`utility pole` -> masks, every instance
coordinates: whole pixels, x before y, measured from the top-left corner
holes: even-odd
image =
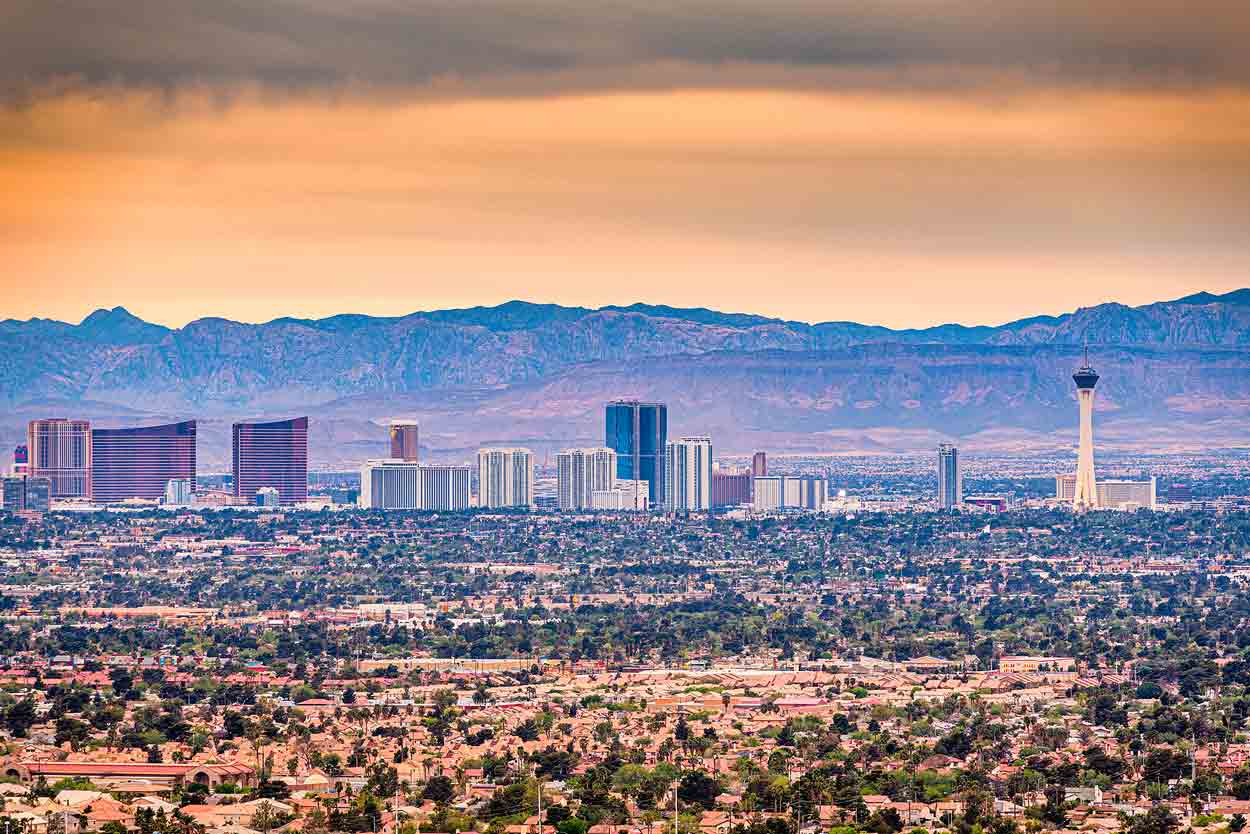
[[[679,834],[678,829],[678,788],[680,783],[680,779],[678,779],[674,782],[673,789],[674,829],[674,834]]]

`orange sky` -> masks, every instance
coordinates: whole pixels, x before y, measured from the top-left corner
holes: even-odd
[[[208,314],[258,322],[281,315],[383,314],[522,299],[594,306],[638,301],[761,313],[811,321],[847,319],[896,326],[997,322],[1111,300],[1139,304],[1200,290],[1223,291],[1250,284],[1250,96],[1237,84],[1184,88],[1037,84],[954,91],[867,85],[842,91],[766,75],[766,83],[460,95],[428,89],[270,92],[262,88],[188,88],[161,95],[125,86],[52,94],[0,113],[0,317],[44,316],[76,321],[96,307],[121,304],[146,319],[176,326]]]

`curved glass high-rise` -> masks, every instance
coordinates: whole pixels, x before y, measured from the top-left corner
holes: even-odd
[[[91,472],[92,498],[98,502],[116,502],[134,498],[157,500],[163,498],[170,480],[190,479],[193,484],[196,476],[196,421],[192,420],[164,425],[126,428],[92,429],[92,464]]]
[[[236,423],[233,427],[233,462],[234,496],[246,503],[251,503],[261,488],[270,487],[277,489],[281,505],[301,503],[307,500],[307,445],[308,417],[301,417],[288,420],[260,423]]]

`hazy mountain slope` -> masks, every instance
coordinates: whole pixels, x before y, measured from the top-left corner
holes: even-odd
[[[1223,296],[1201,295],[1134,308],[1109,303],[1057,317],[1034,317],[998,327],[943,326],[903,332],[845,321],[812,325],[749,315],[642,305],[594,310],[513,302],[496,307],[426,312],[391,318],[345,315],[318,320],[278,319],[258,326],[205,317],[175,330],[143,322],[120,308],[96,312],[78,325],[42,320],[0,322],[0,408],[46,399],[141,403],[148,409],[223,415],[252,410],[304,409],[345,396],[508,386],[544,380],[575,364],[600,361],[645,364],[661,357],[712,352],[819,351],[879,342],[919,345],[977,345],[1079,344],[1087,338],[1096,345],[1244,347],[1250,344],[1250,293],[1241,291]]]
[[[945,346],[874,344],[822,352],[726,352],[666,357],[646,363],[610,361],[579,365],[538,381],[489,390],[360,395],[331,402],[312,410],[315,456],[324,461],[352,462],[383,451],[384,432],[376,424],[395,414],[421,419],[423,447],[443,460],[466,460],[479,443],[526,444],[543,454],[567,445],[599,443],[603,440],[603,402],[618,396],[656,397],[670,404],[671,435],[709,432],[719,450],[746,451],[754,448],[825,453],[927,449],[943,438],[960,438],[979,450],[1067,449],[1076,443],[1076,405],[1069,373],[1080,351],[1072,346]],[[1166,350],[1134,347],[1109,350],[1100,355],[1097,433],[1103,448],[1192,448],[1243,443],[1250,424],[1250,352],[1222,349]]]

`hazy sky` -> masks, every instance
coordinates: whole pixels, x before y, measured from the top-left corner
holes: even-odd
[[[1244,0],[1050,0],[878,0],[872,3],[712,0],[213,0],[7,0],[0,56],[0,317],[78,319],[96,307],[122,304],[149,320],[176,325],[207,314],[257,321],[281,315],[389,314],[517,299],[591,305],[640,301],[763,313],[810,321],[849,319],[901,327],[945,322],[991,323],[1111,300],[1137,303],[1250,285],[1250,7]]]

